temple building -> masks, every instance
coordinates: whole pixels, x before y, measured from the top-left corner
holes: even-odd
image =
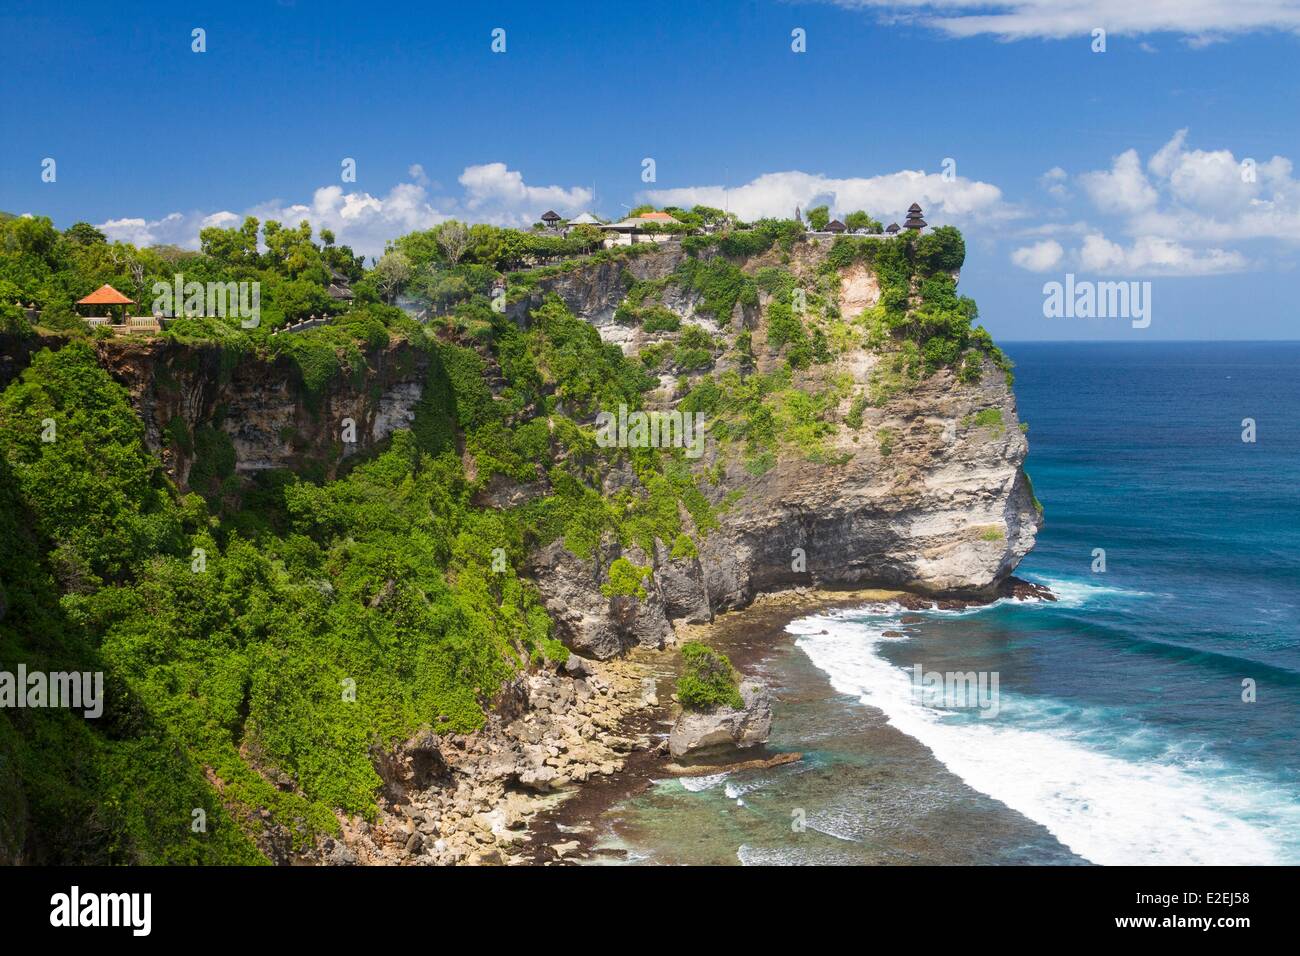
[[[844,223],[837,219],[833,219],[825,226],[823,231],[837,234],[846,232],[847,227]]]
[[[893,236],[900,232],[900,228],[899,223],[893,222],[884,230],[888,235]]]
[[[675,233],[659,230],[646,230],[652,224],[662,227],[681,223],[674,216],[663,212],[649,212],[617,222],[600,226],[605,233],[604,247],[638,244],[640,242],[664,242],[676,238]]]
[[[908,214],[903,227],[905,229],[921,231],[927,224],[922,217],[922,208],[915,202],[907,209]]]

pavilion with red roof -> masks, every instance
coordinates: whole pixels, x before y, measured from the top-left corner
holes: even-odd
[[[136,303],[107,283],[78,301],[76,305],[97,306],[122,306],[122,319],[124,325],[129,315],[126,307]],[[111,324],[112,316],[111,310],[108,317],[86,317],[89,325],[94,326]]]

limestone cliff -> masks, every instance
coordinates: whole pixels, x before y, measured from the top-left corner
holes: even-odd
[[[233,452],[233,472],[245,475],[272,469],[291,469],[332,477],[345,459],[369,451],[396,429],[410,427],[430,365],[428,353],[402,342],[363,353],[364,367],[338,372],[318,396],[306,389],[290,358],[267,361],[250,353],[235,357],[215,346],[187,345],[161,340],[101,340],[97,345],[101,363],[126,386],[145,426],[146,444],[162,458],[173,479],[183,488],[188,487],[204,432],[221,434]]]
[[[721,476],[707,491],[713,502],[735,501],[721,514],[721,527],[701,538],[697,557],[673,559],[665,541],[650,556],[635,547],[628,556],[635,563],[655,568],[648,600],[628,603],[600,595],[601,570],[623,551],[610,541],[592,561],[582,561],[555,544],[534,556],[535,575],[571,646],[605,658],[630,643],[657,645],[670,631],[671,620],[705,621],[716,611],[746,606],[758,593],[798,586],[886,586],[938,595],[991,598],[1032,547],[1041,519],[1023,464],[1028,448],[1007,376],[987,362],[977,381],[962,382],[950,369],[938,371],[884,401],[853,411],[850,395],[865,389],[885,357],[866,348],[849,351],[819,373],[820,380],[850,378],[853,384],[831,416],[841,423],[816,460],[785,451],[759,476],[710,440],[700,466]],[[632,354],[678,335],[646,332],[616,322],[615,311],[626,293],[627,277],[610,264],[546,279],[516,310],[521,320],[546,292],[556,293],[572,311],[594,323],[604,338]],[[687,325],[697,325],[732,344],[740,333],[762,338],[767,325],[767,295],[755,309],[738,301],[728,324],[698,312],[699,296],[668,282],[659,301]],[[880,301],[880,286],[871,270],[859,264],[840,271],[837,308],[843,316],[855,316]],[[743,263],[746,274],[777,265],[809,274],[823,259],[825,250],[800,244],[783,258],[772,252]],[[679,247],[669,247],[631,261],[625,269],[636,280],[665,280],[683,259]],[[651,407],[672,409],[701,373],[661,376],[662,389],[651,396]],[[757,355],[755,370],[768,372],[781,358],[770,352]],[[713,362],[713,373],[736,367],[730,348]],[[631,479],[615,471],[605,479],[609,492]],[[809,383],[812,374],[796,375],[796,385]]]
[[[578,558],[557,541],[534,551],[529,568],[569,646],[604,659],[634,644],[659,645],[671,635],[673,620],[706,621],[715,611],[746,606],[758,593],[797,586],[885,586],[939,595],[992,597],[1032,546],[1041,519],[1022,465],[1028,448],[1006,376],[987,361],[974,377],[943,369],[863,401],[888,355],[863,347],[838,350],[834,358],[793,374],[793,389],[836,385],[816,455],[785,447],[760,469],[711,437],[695,469],[711,476],[700,485],[718,512],[718,527],[696,537],[698,553],[673,555],[673,542],[657,542],[651,554],[607,538],[590,558]],[[285,467],[331,477],[347,456],[367,452],[396,429],[409,426],[430,370],[428,352],[401,342],[365,353],[364,367],[336,375],[319,395],[306,393],[291,360],[232,359],[216,347],[159,342],[100,342],[101,361],[127,387],[146,427],[148,445],[162,455],[177,484],[186,488],[200,451],[196,437],[219,434],[229,440],[235,474]],[[692,325],[715,337],[718,346],[707,368],[660,367],[660,388],[646,396],[650,408],[675,409],[692,384],[726,370],[763,373],[784,364],[782,349],[762,347],[769,333],[771,295],[737,300],[729,317],[707,312],[699,289],[673,279],[686,256],[677,242],[643,254],[583,265],[538,280],[513,297],[507,313],[524,326],[531,310],[552,293],[630,356],[652,347],[671,348]],[[851,319],[880,300],[880,284],[870,268],[857,263],[836,275],[833,313]],[[802,242],[783,254],[776,248],[739,264],[746,276],[777,267],[807,277],[824,264],[826,249]],[[653,283],[655,304],[680,319],[680,329],[648,331],[618,309],[635,283]],[[653,569],[646,598],[601,593],[610,564],[619,555]],[[494,479],[479,501],[500,506],[545,492],[544,481],[518,486]],[[615,464],[603,476],[607,494],[637,481],[625,464]],[[345,418],[355,423],[355,443],[340,440]],[[750,354],[739,348],[741,337],[758,344]],[[488,384],[499,391],[495,367]]]

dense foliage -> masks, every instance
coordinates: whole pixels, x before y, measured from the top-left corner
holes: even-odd
[[[185,282],[260,282],[260,323],[263,334],[298,319],[344,311],[343,306],[326,291],[336,277],[359,283],[357,293],[361,301],[379,301],[371,283],[363,281],[363,261],[347,246],[336,246],[333,234],[324,229],[316,242],[306,221],[294,229],[249,217],[239,228],[203,228],[199,252],[169,246],[138,248],[124,242],[110,242],[95,228],[81,222],[60,233],[46,217],[17,217],[0,220],[0,303],[34,304],[40,310],[39,325],[80,335],[88,334],[73,304],[106,282],[134,300],[133,314],[150,315],[155,301],[155,282],[173,286],[179,273]],[[208,320],[191,320],[190,332]],[[176,303],[173,311],[178,317],[183,309]]]
[[[677,684],[678,699],[685,709],[697,711],[709,711],[721,706],[742,707],[743,703],[738,687],[739,679],[727,656],[700,642],[692,641],[683,644],[681,650],[683,669]]]
[[[645,601],[655,573],[623,552],[629,548],[690,562],[739,492],[714,490],[733,451],[752,475],[771,469],[784,448],[828,465],[843,461],[828,450],[842,419],[856,433],[868,407],[944,367],[968,382],[982,375],[985,359],[1009,367],[954,286],[965,248],[956,229],[897,239],[840,237],[809,258],[802,223],[764,219],[744,229],[719,209],[668,210],[689,228],[718,227],[681,241],[687,257],[662,279],[636,280],[626,268],[652,245],[595,251],[592,230],[557,235],[449,223],[397,239],[370,270],[331,236],[269,222],[203,230],[199,252],[111,243],[85,223],[58,233],[46,219],[0,220],[0,334],[31,345],[31,365],[0,394],[0,666],[104,672],[108,704],[100,720],[57,709],[0,712],[0,854],[22,845],[41,862],[259,862],[258,837],[301,846],[337,829],[336,812],[374,814],[378,787],[374,756],[422,727],[460,733],[478,728],[501,683],[521,669],[565,658],[524,566],[529,551],[557,540],[592,565],[610,601]],[[247,330],[236,319],[177,318],[163,336],[217,351],[220,377],[244,362],[289,362],[295,399],[317,416],[344,377],[358,386],[395,352],[427,359],[428,374],[412,426],[326,480],[323,468],[239,475],[229,426],[222,420],[165,422],[163,443],[194,462],[183,494],[150,452],[125,390],[104,371],[72,302],[106,281],[136,297],[182,270],[187,280],[263,282],[263,324]],[[598,410],[639,409],[665,370],[681,377],[681,411],[703,413],[723,457],[703,468],[675,450],[598,448],[591,423]],[[594,263],[622,268],[626,295],[614,319],[648,334],[639,352],[626,355],[544,290],[545,280]],[[740,705],[735,672],[723,654],[687,643],[678,695],[688,708]],[[881,305],[860,315],[839,314],[841,274],[867,263],[881,286]],[[865,344],[885,354],[864,393],[834,360]],[[476,504],[500,477],[534,489],[519,506],[497,509]],[[527,321],[515,322],[490,304],[505,269],[509,301],[528,297]],[[305,332],[272,334],[287,321],[329,312],[330,324]],[[357,295],[346,312],[324,290],[342,275]],[[425,324],[390,304],[403,294],[430,306]],[[609,491],[601,479],[617,466],[635,478]],[[884,428],[874,434],[882,455],[890,455],[898,436]],[[695,306],[688,319],[664,303],[669,292]],[[42,307],[37,331],[13,300]],[[877,232],[878,222],[853,213],[854,227]],[[995,427],[983,412],[969,425]]]

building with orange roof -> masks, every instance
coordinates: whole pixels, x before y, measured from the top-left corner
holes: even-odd
[[[76,302],[77,306],[103,306],[108,315],[94,315],[86,317],[87,324],[92,328],[114,324],[111,307],[116,306],[122,306],[122,320],[124,324],[128,316],[127,307],[136,303],[134,301],[107,283]]]
[[[161,321],[155,316],[131,316],[127,307],[136,304],[134,300],[128,297],[110,285],[106,284],[76,302],[77,306],[103,306],[110,314],[97,316],[87,316],[85,320],[90,328],[109,327],[116,334],[143,333],[156,333],[161,331]],[[114,305],[122,308],[121,323],[114,323],[111,309]]]

